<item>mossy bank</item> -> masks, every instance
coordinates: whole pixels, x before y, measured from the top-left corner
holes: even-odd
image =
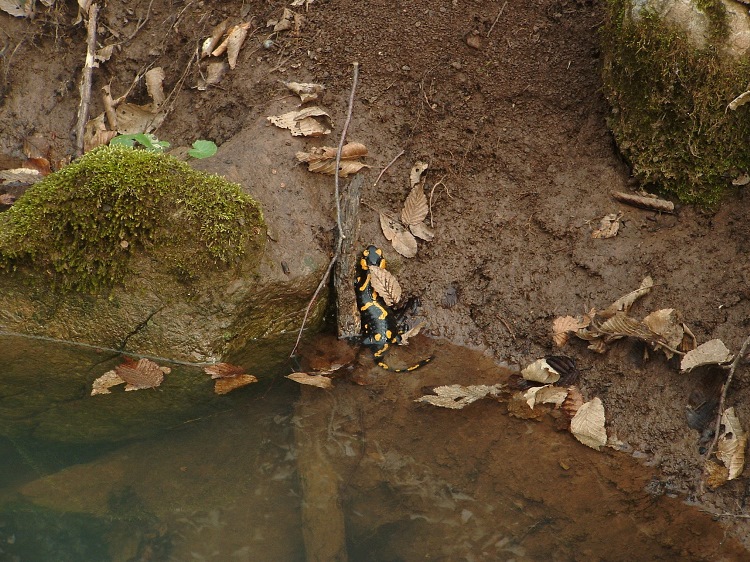
[[[246,254],[259,254],[265,239],[265,226],[260,206],[238,186],[218,176],[196,171],[170,156],[122,147],[103,147],[93,151],[35,185],[7,212],[0,214],[0,267],[7,271],[26,268],[48,276],[51,284],[60,289],[97,292],[123,283],[131,271],[129,264],[134,253],[146,252],[161,263],[164,270],[185,281],[220,268],[227,268],[241,264]]]
[[[709,205],[714,203],[750,169],[750,106],[740,107],[735,111],[728,109],[729,102],[747,90],[750,62],[747,53],[748,19],[746,14],[719,0],[701,0],[690,3],[659,0],[609,0],[607,17],[601,33],[604,62],[603,75],[605,93],[612,107],[609,123],[620,151],[632,167],[633,175],[644,184],[656,188],[685,202]]]

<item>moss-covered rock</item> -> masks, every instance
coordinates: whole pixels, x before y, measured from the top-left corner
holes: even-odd
[[[601,34],[604,59],[604,79],[605,93],[612,107],[610,125],[621,152],[631,165],[635,176],[645,184],[650,184],[686,202],[714,204],[734,179],[750,169],[750,107],[746,106],[733,111],[727,109],[729,102],[747,89],[750,67],[747,52],[750,23],[745,13],[739,13],[720,0],[697,0],[690,2],[655,0],[609,0],[606,21]]]
[[[100,147],[30,188],[10,210],[0,215],[0,268],[7,270],[25,268],[48,275],[57,288],[96,292],[122,283],[128,274],[131,255],[145,250],[159,261],[163,269],[181,279],[189,279],[216,268],[226,268],[241,263],[247,252],[254,253],[256,263],[265,238],[265,226],[259,205],[237,185],[217,176],[199,172],[170,156],[122,147]]]

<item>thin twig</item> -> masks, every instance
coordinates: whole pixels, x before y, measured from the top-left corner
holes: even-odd
[[[487,38],[489,38],[495,26],[499,20],[503,13],[508,3],[507,0],[506,0],[503,5],[500,9],[497,16],[496,17],[487,34]]]
[[[372,187],[375,188],[384,174],[396,161],[400,157],[405,153],[405,150],[401,150],[381,171],[374,183]]]
[[[303,333],[307,319],[314,303],[323,287],[326,283],[329,277],[334,265],[339,257],[345,236],[342,229],[342,225],[341,208],[339,190],[339,173],[341,156],[341,152],[344,145],[347,131],[351,120],[356,89],[358,80],[359,62],[353,62],[353,81],[350,95],[346,120],[343,127],[337,151],[336,160],[336,171],[334,175],[335,191],[335,200],[337,216],[337,240],[336,249],[323,276],[306,309],[298,334],[295,344],[290,355],[291,358],[295,355]]]
[[[92,74],[95,63],[96,41],[96,31],[99,6],[95,1],[89,8],[87,30],[87,52],[80,87],[80,102],[76,127],[76,155],[79,156],[83,154],[84,150],[84,137],[85,127],[88,120],[92,81]]]
[[[725,402],[729,387],[731,383],[737,367],[744,357],[750,344],[750,336],[748,336],[744,342],[739,352],[735,357],[729,367],[729,373],[722,389],[715,426],[713,439],[706,453],[705,460],[710,460],[711,456],[714,451],[718,441],[720,432],[722,415],[724,411]]]

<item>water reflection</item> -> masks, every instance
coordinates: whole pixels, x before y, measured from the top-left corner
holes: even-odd
[[[484,356],[442,342],[419,339],[412,349],[398,350],[393,361],[408,363],[412,354],[435,353],[436,362],[414,373],[398,375],[380,371],[364,356],[354,378],[367,386],[339,380],[332,391],[299,387],[278,377],[221,398],[211,395],[211,384],[202,373],[181,373],[191,384],[121,394],[110,412],[108,402],[99,402],[95,420],[128,412],[119,402],[133,399],[133,412],[119,420],[123,433],[134,423],[152,423],[166,403],[163,393],[182,390],[185,396],[169,407],[158,429],[121,440],[66,441],[41,440],[36,418],[45,410],[27,405],[33,396],[51,408],[63,403],[84,411],[92,400],[86,387],[114,358],[46,344],[40,348],[0,345],[3,370],[0,400],[0,560],[36,561],[249,560],[519,560],[743,560],[748,554],[709,517],[668,498],[650,495],[644,490],[655,474],[622,453],[591,451],[549,424],[509,418],[502,403],[487,399],[456,412],[413,403],[424,387],[452,382],[497,383],[508,374]],[[60,381],[73,365],[84,373],[84,382],[67,382],[70,388],[18,383],[43,377]]]

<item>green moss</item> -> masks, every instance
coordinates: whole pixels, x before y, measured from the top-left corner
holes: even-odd
[[[654,185],[686,202],[711,205],[719,199],[736,173],[750,169],[750,122],[746,106],[737,111],[727,111],[727,104],[746,89],[750,68],[750,61],[731,58],[716,47],[726,28],[723,8],[718,1],[702,0],[700,6],[708,14],[714,38],[706,48],[696,48],[681,31],[662,21],[654,14],[644,10],[636,23],[629,18],[630,0],[609,0],[607,19],[601,36],[605,62],[603,75],[606,94],[613,109],[610,124],[621,152],[632,166],[634,174],[644,183]]]
[[[49,276],[57,287],[82,291],[95,291],[123,282],[129,272],[128,263],[138,253],[147,252],[160,262],[163,268],[183,280],[188,280],[205,272],[238,264],[246,252],[261,245],[265,237],[265,226],[259,205],[238,186],[218,176],[199,172],[170,156],[122,147],[100,147],[30,188],[9,210],[0,215],[0,270],[28,268]]]

